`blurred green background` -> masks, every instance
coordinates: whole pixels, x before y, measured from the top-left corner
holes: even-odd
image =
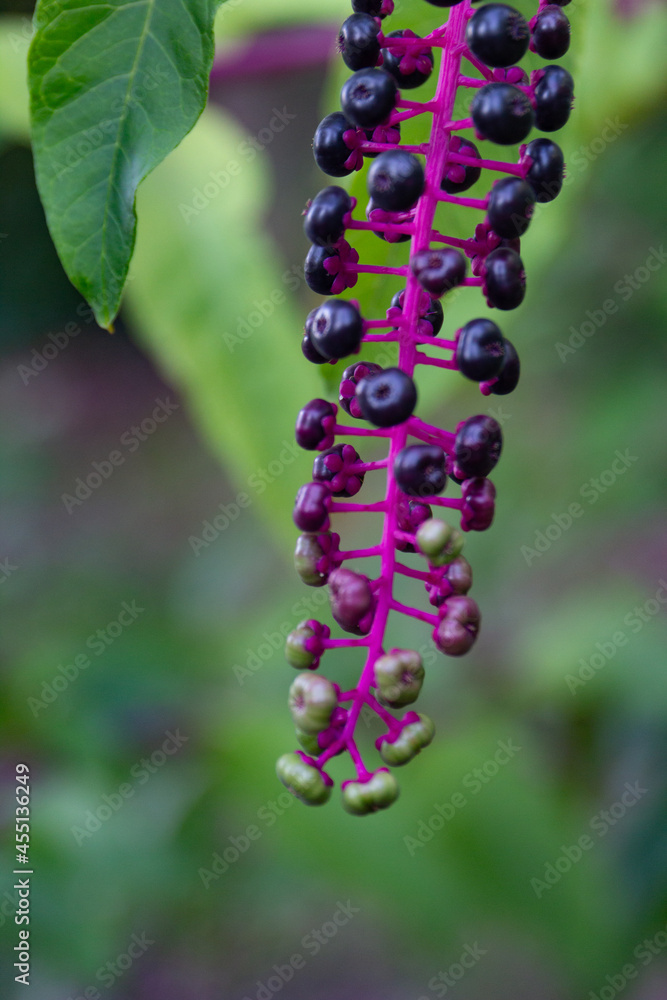
[[[142,187],[137,252],[116,334],[100,331],[62,272],[48,236],[34,184],[28,141],[24,67],[30,35],[30,3],[0,3],[0,392],[4,514],[0,527],[0,601],[2,605],[2,997],[197,1000],[306,1000],[534,999],[663,1000],[667,996],[665,630],[667,551],[664,511],[665,147],[665,5],[594,1],[569,4],[574,44],[565,61],[578,82],[575,109],[560,141],[570,167],[560,199],[540,210],[522,245],[530,285],[524,306],[501,323],[522,354],[523,380],[513,396],[483,400],[472,382],[431,372],[421,381],[422,417],[448,427],[489,406],[506,433],[503,458],[494,477],[500,498],[493,530],[466,540],[485,627],[473,652],[460,662],[437,657],[420,702],[439,729],[434,744],[399,775],[402,796],[392,809],[362,821],[345,814],[334,797],[324,810],[294,805],[274,776],[274,759],[294,744],[285,698],[292,675],[282,656],[282,635],[304,617],[328,617],[322,592],[302,587],[291,568],[291,502],[311,463],[289,446],[299,405],[336,387],[300,357],[301,322],[316,300],[303,284],[302,204],[326,183],[309,155],[312,133],[323,114],[336,108],[342,69],[332,57],[336,28],[350,10],[344,1],[233,0],[221,10],[210,106],[187,140]],[[14,765],[21,759],[32,766],[32,982],[28,989],[14,983]],[[439,10],[416,0],[402,0],[391,25],[425,32],[438,23]],[[397,285],[362,279],[354,291],[368,316],[382,315]],[[451,329],[481,311],[476,291],[465,291],[445,314]],[[406,252],[369,237],[355,241],[368,261],[401,260]],[[326,673],[342,684],[353,683],[361,664],[331,654]],[[379,522],[338,525],[350,547],[373,538]],[[418,648],[429,639],[425,628],[399,623],[395,641]],[[442,228],[469,234],[471,223],[443,210]],[[493,763],[499,741],[516,748],[505,764]],[[283,66],[260,59],[268,35]]]

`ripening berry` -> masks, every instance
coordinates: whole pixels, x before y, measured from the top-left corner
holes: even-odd
[[[475,56],[489,67],[506,67],[514,65],[524,56],[528,48],[530,37],[529,26],[519,11],[505,4],[499,3],[487,3],[469,19],[466,31],[466,43]]]
[[[297,627],[287,635],[285,647],[285,657],[287,662],[296,669],[303,670],[314,670],[318,668],[323,649],[321,638],[329,635],[330,629],[313,620],[307,620],[299,623]]]
[[[345,230],[345,217],[352,209],[352,202],[348,193],[340,187],[332,185],[321,190],[309,204],[306,211],[304,223],[304,230],[307,237],[311,242],[319,246],[328,246],[333,244],[343,237]]]
[[[361,69],[347,80],[341,91],[341,105],[345,115],[356,127],[364,129],[373,128],[382,124],[394,108],[397,97],[397,85],[392,75],[379,68]]]
[[[336,689],[330,681],[320,674],[302,673],[297,676],[290,687],[288,702],[289,708],[295,725],[304,732],[315,734],[320,732],[328,727],[332,713],[338,702]]]
[[[476,602],[467,596],[453,596],[447,600],[440,610],[442,617],[433,634],[434,641],[439,650],[447,655],[454,656],[459,656],[467,653],[476,640],[480,624],[481,616]]]
[[[531,162],[526,173],[526,181],[532,186],[537,202],[545,203],[553,200],[560,192],[562,188],[564,175],[564,159],[562,151],[556,143],[546,138],[538,138],[527,144],[522,153],[521,163]]]
[[[558,4],[550,4],[542,9],[536,17],[532,30],[532,47],[536,53],[545,59],[553,59],[560,58],[568,51],[570,43],[570,22]]]
[[[403,727],[396,738],[382,737],[376,743],[383,761],[390,766],[402,766],[414,758],[422,749],[430,744],[435,733],[435,726],[429,717],[422,714],[410,713],[410,721]]]
[[[418,500],[399,494],[397,502],[397,526],[399,530],[413,535],[422,523],[432,517],[432,510],[429,505]],[[409,552],[417,552],[416,548],[412,543],[405,541],[397,541],[396,546],[400,551]]]
[[[481,175],[481,167],[460,164],[453,162],[448,162],[441,183],[441,188],[450,195],[455,195],[463,193],[475,184]],[[452,136],[450,140],[450,151],[471,158],[481,158],[478,149],[473,143],[458,136]]]
[[[488,214],[488,220],[493,230],[500,236],[507,239],[513,239],[524,234],[528,228],[534,211],[535,197],[532,187],[528,182],[517,177],[508,177],[500,180],[495,183],[489,195]]]
[[[315,350],[324,357],[331,360],[345,357],[358,351],[363,333],[362,318],[356,305],[350,301],[334,298],[324,303],[312,313],[308,327],[310,341]]]
[[[298,537],[295,549],[294,558],[295,569],[303,582],[309,586],[320,587],[327,583],[328,575],[328,565],[327,552],[323,546],[325,539],[332,541],[334,536],[329,531],[318,534],[302,534]]]
[[[352,497],[358,493],[364,481],[364,476],[363,472],[350,471],[350,467],[360,462],[360,458],[353,445],[338,443],[331,448],[321,453],[314,459],[313,470],[313,481],[327,483],[334,496]]]
[[[419,251],[413,255],[410,261],[410,267],[422,288],[434,297],[439,298],[455,287],[459,286],[466,276],[466,260],[464,256],[459,250],[447,247]]]
[[[505,348],[505,341],[501,331],[493,321],[485,318],[480,318],[468,322],[461,330],[457,341],[456,364],[465,377],[478,382],[490,379],[498,375],[503,363]]]
[[[331,494],[325,483],[310,482],[300,487],[296,497],[293,513],[293,519],[296,526],[302,531],[312,533],[327,529],[329,525],[329,510]]]
[[[341,27],[338,38],[338,47],[345,63],[351,70],[359,70],[376,65],[380,54],[380,45],[378,40],[379,26],[371,15],[364,13],[355,13],[348,17]]]
[[[379,769],[367,781],[347,781],[342,784],[342,803],[345,810],[355,815],[366,815],[388,807],[397,799],[399,791],[396,779],[385,769]]]
[[[323,450],[333,445],[333,428],[335,424],[336,406],[322,399],[313,399],[301,409],[297,418],[295,430],[295,437],[299,446],[307,450]]]
[[[452,593],[458,595],[466,595],[472,586],[472,569],[469,562],[462,556],[460,555],[447,565],[446,579],[452,589]]]
[[[569,119],[574,96],[574,81],[569,72],[559,65],[551,65],[534,75],[535,85],[534,91],[535,103],[535,126],[542,131],[550,132],[555,131],[563,127]]]
[[[502,448],[502,434],[500,426],[497,421],[488,415],[482,414],[470,418],[460,425],[456,435],[454,453],[457,473],[462,472],[466,478],[485,476],[493,469],[499,460]]]
[[[380,154],[373,162],[368,172],[367,186],[374,205],[388,212],[403,212],[411,208],[421,195],[424,187],[424,170],[420,161],[412,154],[399,149],[394,149]]]
[[[503,310],[510,310],[519,306],[524,299],[526,282],[523,263],[518,253],[511,249],[500,246],[487,256],[484,265],[484,292],[490,305]]]
[[[520,377],[520,361],[516,350],[513,345],[509,340],[505,340],[505,352],[501,368],[497,376],[497,379],[491,387],[490,391],[495,395],[505,395],[513,392],[518,384]]]
[[[417,88],[427,81],[433,69],[433,56],[430,48],[419,53],[417,58],[403,50],[392,50],[388,48],[382,48],[383,68],[393,76],[401,90]],[[391,32],[385,38],[418,37],[411,30],[399,30]]]
[[[321,772],[314,766],[305,762],[298,753],[287,753],[280,757],[276,765],[277,776],[284,785],[298,798],[307,805],[320,805],[327,802],[331,794],[331,785],[326,784]]]
[[[356,396],[362,416],[377,427],[390,427],[404,422],[414,411],[417,400],[417,393],[413,379],[399,368],[390,368],[370,373],[357,384]]]
[[[353,126],[340,111],[326,116],[318,126],[313,139],[313,151],[315,160],[319,168],[327,174],[337,177],[346,176],[353,172],[354,167],[346,167],[346,162],[350,157],[352,150],[346,144],[343,137],[346,131],[355,130]]]
[[[464,542],[461,533],[446,523],[436,518],[431,518],[423,523],[419,528],[416,535],[416,540],[419,551],[426,555],[431,565],[438,567],[444,566],[459,556],[463,548]]]
[[[360,419],[362,415],[356,395],[356,388],[358,383],[369,374],[376,374],[382,371],[381,366],[370,362],[356,362],[344,370],[339,389],[339,401],[342,408],[354,418]]]
[[[485,477],[466,479],[462,484],[462,497],[464,504],[462,511],[461,524],[462,530],[466,531],[470,530],[481,531],[487,530],[492,523],[494,515],[496,491],[492,482]]]
[[[443,449],[437,445],[415,444],[404,447],[395,458],[393,471],[398,487],[404,493],[410,496],[423,498],[439,494],[444,490],[447,480],[445,469],[446,458]]]
[[[532,106],[528,97],[516,87],[507,83],[491,83],[479,88],[471,103],[470,109],[475,127],[480,136],[501,145],[513,145],[521,142],[527,137],[533,126],[535,118]]]
[[[410,704],[417,700],[422,686],[425,674],[421,656],[414,650],[393,649],[390,653],[379,657],[374,664],[374,679],[377,692],[377,697],[381,704],[395,708]]]
[[[358,635],[364,635],[369,632],[372,624],[375,601],[368,577],[341,567],[330,574],[328,584],[332,615],[336,621],[345,631]]]

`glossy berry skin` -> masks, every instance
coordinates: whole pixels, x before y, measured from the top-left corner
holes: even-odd
[[[295,568],[300,578],[306,585],[318,587],[325,585],[329,576],[317,568],[325,558],[325,552],[320,543],[320,536],[316,534],[303,534],[298,537],[294,555]],[[309,664],[304,664],[303,670]],[[288,656],[288,662],[292,662]]]
[[[498,374],[497,381],[491,386],[490,391],[495,395],[506,395],[514,391],[518,384],[520,377],[520,362],[518,354],[514,346],[509,340],[505,340],[505,352],[501,368]]]
[[[568,51],[570,43],[570,21],[558,5],[550,4],[542,9],[538,14],[532,28],[531,48],[543,58],[548,60],[560,58]]]
[[[303,673],[297,676],[290,687],[288,701],[289,708],[295,725],[302,731],[313,734],[320,732],[328,727],[332,713],[338,702],[335,686],[321,674]]]
[[[419,251],[413,255],[410,261],[410,267],[422,288],[435,298],[440,298],[448,291],[460,285],[466,275],[466,261],[464,255],[459,251],[453,248],[438,248]]]
[[[380,54],[380,45],[378,40],[379,26],[371,15],[363,13],[354,13],[342,24],[338,38],[338,46],[345,64],[352,70],[359,70],[376,65]]]
[[[345,163],[350,156],[351,150],[346,144],[343,137],[345,132],[355,128],[340,111],[326,116],[317,127],[313,141],[313,154],[318,167],[325,173],[331,176],[338,177],[347,176],[353,172],[353,168],[346,167]]]
[[[458,5],[463,0],[426,0],[432,5],[441,8],[447,8]]]
[[[532,106],[528,97],[516,87],[507,83],[491,83],[479,88],[471,103],[470,109],[475,127],[481,136],[500,145],[513,145],[521,142],[527,137],[533,126],[535,118]]]
[[[301,801],[308,805],[321,805],[327,802],[331,794],[331,786],[326,784],[322,775],[314,765],[306,763],[297,753],[289,753],[281,756],[276,765],[276,773],[281,782]]]
[[[528,228],[532,217],[535,203],[535,197],[532,187],[528,182],[517,177],[507,177],[496,182],[490,192],[488,208],[488,221],[494,231],[504,239],[514,239],[524,234]]]
[[[430,744],[435,733],[435,727],[430,718],[425,715],[414,713],[409,714],[416,717],[402,728],[397,738],[391,741],[385,737],[381,738],[377,743],[380,754],[384,762],[390,766],[402,766],[414,758],[422,749]]]
[[[356,389],[359,382],[369,374],[376,374],[382,371],[381,366],[370,362],[358,362],[349,366],[344,370],[339,389],[339,401],[342,408],[350,415],[356,419],[361,419],[362,415],[356,395]]]
[[[390,427],[404,422],[414,411],[417,400],[417,391],[412,378],[400,369],[394,367],[371,373],[357,384],[356,396],[363,418],[378,427]]]
[[[424,186],[424,169],[418,158],[412,154],[399,149],[394,149],[381,153],[370,166],[367,179],[368,192],[375,206],[389,212],[403,212],[411,208],[422,194]]]
[[[429,505],[418,500],[399,495],[397,503],[397,526],[399,530],[413,535],[422,523],[432,517],[432,510]],[[409,552],[418,551],[412,543],[405,541],[397,541],[397,547],[400,551]]]
[[[556,143],[546,138],[538,138],[527,144],[522,153],[521,163],[530,162],[526,175],[526,181],[531,185],[537,202],[544,203],[552,201],[560,192],[562,188],[564,175],[564,159],[562,151]]]
[[[447,580],[452,589],[452,592],[457,595],[465,595],[470,589],[472,585],[472,569],[468,561],[461,554],[447,566]]]
[[[444,316],[443,307],[438,299],[434,299],[427,295],[423,295],[424,302],[420,303],[420,307],[419,311],[420,319],[418,328],[420,333],[429,336],[436,336],[440,331],[442,327]],[[391,300],[391,306],[402,311],[404,303],[405,289],[395,293]]]
[[[469,165],[454,163],[448,163],[445,173],[441,182],[441,188],[450,195],[456,195],[464,192],[474,185],[481,175],[481,168]],[[450,141],[450,151],[472,158],[480,158],[479,150],[473,143],[458,136],[453,136]]]
[[[352,8],[355,13],[363,13],[368,14],[373,17],[383,18],[387,15],[382,10],[383,4],[383,0],[352,0]]]
[[[397,799],[399,792],[395,777],[384,769],[379,769],[366,781],[347,781],[342,784],[342,803],[345,810],[354,815],[366,815],[388,807]]]
[[[431,518],[423,523],[417,531],[416,540],[419,551],[426,556],[432,566],[441,567],[446,565],[459,556],[463,548],[464,542],[462,535],[448,524],[437,518]]]
[[[371,68],[358,71],[346,81],[341,91],[341,106],[346,117],[357,127],[365,129],[377,127],[386,120],[395,105],[397,97],[397,85],[392,75],[379,68]]]
[[[337,623],[346,631],[358,635],[366,635],[371,629],[375,602],[368,577],[341,567],[329,575],[329,595],[332,614]]]
[[[529,28],[523,16],[513,8],[503,3],[489,3],[476,11],[468,23],[466,31],[466,43],[475,56],[487,66],[498,67],[507,67],[516,64],[526,53],[530,39]]]
[[[345,216],[352,210],[352,203],[350,197],[346,191],[340,187],[332,185],[320,191],[310,203],[307,208],[304,223],[305,234],[312,243],[323,247],[336,243],[345,234]]]
[[[334,298],[324,303],[316,309],[308,327],[310,341],[316,351],[327,359],[338,359],[357,352],[363,335],[363,323],[358,308],[350,301]]]
[[[295,524],[301,531],[310,532],[317,532],[328,527],[329,519],[328,513],[331,494],[325,483],[311,482],[302,486],[298,491],[293,512],[293,519]]]
[[[335,278],[335,275],[328,273],[324,266],[324,262],[330,258],[339,256],[337,251],[334,247],[313,245],[306,256],[304,264],[304,274],[306,282],[311,290],[322,295],[327,295],[331,294]]]
[[[385,706],[400,707],[413,703],[419,697],[425,674],[421,657],[417,651],[395,649],[377,659],[374,665],[374,677],[378,700]]]
[[[305,332],[301,343],[301,347],[303,355],[309,362],[320,365],[323,364],[328,363],[329,359],[319,354],[313,346],[308,332]]]
[[[488,415],[477,415],[463,422],[457,431],[454,449],[454,456],[458,475],[460,471],[467,478],[487,476],[499,461],[502,448],[502,433],[499,423]]]
[[[302,408],[298,415],[295,430],[295,437],[299,446],[307,450],[324,449],[330,447],[333,443],[333,427],[335,423],[336,408],[333,404],[318,398],[311,401]]]
[[[400,67],[405,55],[405,51],[393,51],[383,47],[383,68],[393,76],[401,90],[417,88],[427,81],[431,74],[433,67],[433,56],[430,48],[421,55],[419,59],[420,65],[406,72]],[[398,38],[406,36],[416,37],[412,31],[397,30],[387,34],[387,38]]]
[[[480,318],[468,322],[462,329],[457,340],[456,361],[458,368],[466,378],[479,382],[493,378],[499,374],[504,358],[505,342],[501,331],[493,321],[485,318]]]
[[[296,669],[303,670],[315,670],[319,665],[323,647],[320,638],[328,636],[330,632],[329,628],[313,620],[307,620],[302,622],[286,637],[285,652],[285,657],[288,663]]]
[[[313,466],[313,481],[327,483],[334,496],[352,497],[358,493],[364,483],[364,474],[360,472],[350,472],[348,468],[360,462],[360,458],[354,447],[348,444],[338,443],[326,451],[322,452],[315,458]]]
[[[434,641],[439,650],[447,655],[454,656],[460,656],[468,652],[476,640],[479,629],[481,617],[479,609],[475,601],[466,596],[453,596],[447,600],[441,609],[442,617],[433,634]]]
[[[484,266],[484,291],[490,305],[503,310],[510,310],[519,306],[523,300],[525,293],[525,272],[523,263],[518,253],[511,249],[501,246],[489,254],[486,258]]]
[[[461,526],[463,531],[473,530],[478,531],[483,531],[488,529],[492,523],[494,515],[496,491],[492,482],[486,478],[481,477],[465,480],[462,484],[462,497],[464,504],[462,511]]]
[[[410,233],[400,233],[387,229],[373,230],[375,236],[384,241],[391,243],[398,243],[409,242],[411,238]],[[385,210],[379,208],[371,198],[367,205],[365,213],[368,221],[379,222],[387,222]],[[380,212],[384,218],[377,219]]]
[[[404,447],[395,458],[393,472],[399,489],[408,496],[423,498],[439,494],[444,490],[447,480],[445,469],[445,452],[437,445],[415,444]]]
[[[555,131],[563,127],[569,119],[574,95],[574,82],[570,73],[561,66],[552,65],[537,73],[534,91],[535,103],[535,126],[542,131],[550,132]]]

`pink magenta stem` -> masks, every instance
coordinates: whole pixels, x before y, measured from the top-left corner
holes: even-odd
[[[472,241],[468,239],[461,239],[448,236],[440,233],[434,229],[431,233],[431,240],[444,243],[463,250],[467,252]]]
[[[420,113],[428,111],[435,111],[437,108],[437,101],[433,100],[432,101],[424,102],[404,98],[400,98],[396,103],[396,107],[418,110]]]
[[[393,144],[391,148],[396,149],[400,149],[407,152],[424,155],[428,150],[428,143],[424,143],[417,145],[408,145],[400,144]],[[376,153],[385,152],[388,148],[386,144],[376,143],[369,141],[363,141],[358,148],[365,153]]]
[[[361,503],[333,502],[329,509],[331,513],[369,512],[384,512],[386,509],[386,501],[379,501],[381,502],[367,504]]]
[[[422,352],[416,352],[416,363],[424,365],[428,365],[435,366],[452,370],[457,370],[457,366],[455,362],[430,357]]]
[[[396,542],[402,542],[410,544],[414,544],[415,536],[413,535],[397,529],[394,533],[394,537]]]
[[[386,319],[364,320],[363,325],[364,330],[370,329],[393,328],[397,325],[394,321],[384,318]]]
[[[458,85],[470,88],[478,88],[487,84],[488,82],[488,77],[481,79],[469,77],[461,74],[458,79]]]
[[[439,622],[438,617],[416,608],[409,607],[395,600],[391,600],[391,609],[407,616],[412,617],[436,626]]]
[[[429,572],[417,570],[400,563],[395,563],[396,569],[400,574],[426,582],[430,581],[431,577]]]
[[[441,497],[433,497],[429,499],[429,503],[434,505],[462,510],[464,503],[462,499],[453,499]]]
[[[406,276],[408,272],[407,266],[395,267],[391,267],[379,265],[350,264],[345,263],[345,270],[350,272],[361,273],[389,274],[401,276]]]
[[[369,429],[371,428],[349,426],[336,424],[334,427],[335,434],[357,436],[380,437],[391,437],[391,431],[378,428]]]
[[[322,639],[321,642],[323,647],[328,649],[348,647],[356,647],[368,645],[368,640],[365,638],[350,639],[346,638]]]
[[[415,338],[416,343],[425,346],[431,346],[442,349],[450,350],[455,349],[457,345],[457,341],[446,340],[439,337],[430,337],[425,335],[417,334]]]
[[[392,732],[399,730],[403,727],[401,724],[389,711],[379,704],[375,697],[368,693],[366,696],[366,702],[388,726]]]
[[[437,192],[437,197],[439,201],[447,202],[453,204],[476,209],[485,210],[488,208],[488,198],[483,199],[469,198],[464,198],[457,196],[448,194],[438,187]]]
[[[471,117],[463,119],[453,120],[448,122],[442,126],[444,130],[452,132],[453,131],[457,131],[473,127],[474,123]]]
[[[452,153],[450,157],[452,162],[467,165],[479,167],[490,170],[499,171],[518,176],[523,177],[525,172],[523,168],[518,164],[513,164],[502,161],[498,161],[476,158],[457,153]]]
[[[425,435],[430,438],[435,438],[444,446],[446,451],[453,449],[455,439],[455,435],[433,425],[427,423],[413,416],[407,422],[409,429],[409,433],[418,437]]]
[[[396,330],[391,332],[386,334],[368,334],[363,337],[364,342],[368,343],[373,342],[396,342],[401,338]]]
[[[493,75],[492,71],[473,55],[467,47],[464,47],[463,56],[474,68],[484,76],[487,81],[493,80]]]
[[[347,227],[349,229],[363,230],[377,232],[388,232],[405,233],[411,235],[415,229],[411,223],[405,223],[358,221],[352,220]]]
[[[363,463],[364,462],[356,463],[346,468],[349,473],[363,473],[380,469],[386,468],[389,459],[382,459],[373,462]]]
[[[378,545],[373,547],[362,549],[344,551],[339,553],[339,557],[344,561],[354,558],[363,558],[376,556],[381,554],[382,550],[382,546]]]

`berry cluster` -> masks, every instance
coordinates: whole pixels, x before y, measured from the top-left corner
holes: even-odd
[[[520,380],[518,352],[490,318],[474,318],[444,339],[442,297],[458,286],[479,287],[491,308],[512,310],[523,301],[526,280],[519,246],[537,202],[550,202],[562,188],[564,166],[561,149],[548,138],[535,138],[520,147],[517,164],[483,159],[466,132],[501,145],[523,144],[533,127],[549,133],[566,123],[573,101],[573,81],[566,69],[553,64],[528,75],[516,64],[530,49],[547,60],[562,56],[569,46],[569,23],[559,4],[543,2],[530,22],[506,3],[487,3],[473,11],[470,0],[428,0],[438,7],[453,7],[447,23],[422,39],[407,29],[384,34],[383,22],[393,9],[392,0],[353,0],[353,12],[340,29],[339,46],[345,63],[354,72],[341,89],[341,111],[327,116],[316,129],[313,154],[321,170],[334,177],[349,175],[371,157],[367,178],[369,200],[363,221],[352,216],[357,203],[341,186],[327,186],[307,205],[304,229],[312,244],[305,263],[306,280],[315,293],[338,296],[364,273],[399,274],[406,282],[381,319],[364,318],[356,301],[333,297],[308,315],[301,349],[310,362],[321,365],[354,355],[368,342],[398,343],[398,365],[387,368],[357,360],[343,371],[338,404],[354,422],[339,423],[339,406],[314,398],[298,414],[295,438],[304,449],[316,451],[312,479],[298,491],[293,520],[300,530],[295,559],[298,573],[308,586],[328,586],[333,620],[354,638],[332,638],[328,626],[314,620],[303,621],[288,637],[285,657],[300,672],[290,689],[289,704],[301,750],[281,756],[276,767],[280,780],[306,804],[322,804],[329,798],[333,783],[325,768],[331,758],[347,750],[356,768],[356,778],[342,783],[343,808],[360,816],[389,806],[399,793],[391,768],[407,763],[433,739],[431,719],[410,709],[425,679],[421,656],[413,650],[384,648],[387,619],[393,611],[428,623],[437,649],[456,657],[469,651],[479,632],[480,612],[469,592],[473,573],[462,553],[464,532],[486,530],[493,521],[496,490],[488,477],[501,456],[502,440],[500,425],[488,415],[471,416],[449,433],[416,417],[418,396],[413,375],[418,364],[453,370],[478,383],[482,394],[510,394]],[[344,551],[331,527],[331,515],[359,511],[383,514],[382,542],[364,549]],[[345,236],[354,230],[369,230],[389,242],[410,241],[409,264],[394,268],[363,264]],[[356,688],[345,691],[316,671],[326,649],[364,647],[368,654]],[[452,238],[434,228],[436,208],[444,201],[485,213],[470,239]],[[369,772],[355,743],[355,727],[365,705],[378,715],[387,730],[375,742],[385,766]],[[392,594],[395,573],[423,583],[433,612],[400,604]],[[424,114],[433,115],[430,140],[417,147],[400,144],[401,121]],[[374,503],[346,502],[361,491],[366,475],[380,469],[386,474],[385,500]],[[387,438],[388,457],[367,462],[341,438]],[[461,197],[486,170],[505,173],[484,199]],[[421,103],[401,95],[428,80],[441,53],[435,98]],[[451,120],[458,87],[473,90],[469,119]],[[379,556],[381,573],[374,580],[348,564]],[[433,515],[433,507],[448,508],[459,520],[460,530]],[[423,557],[421,569],[398,560],[399,552]],[[449,480],[460,488],[460,497],[442,497]],[[474,79],[460,72],[463,58],[478,72]]]

